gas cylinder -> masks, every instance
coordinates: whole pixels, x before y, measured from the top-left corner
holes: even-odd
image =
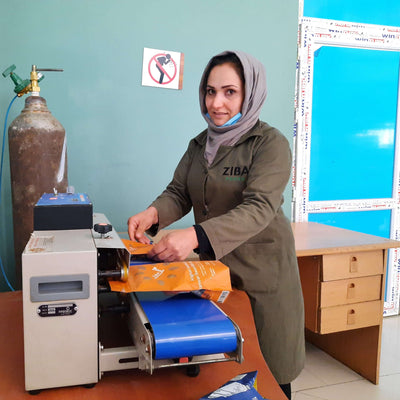
[[[55,191],[66,192],[68,184],[67,171],[67,156],[65,130],[61,124],[51,113],[47,107],[46,100],[38,95],[31,95],[25,99],[25,107],[20,114],[10,125],[8,130],[9,144],[9,152],[12,194],[15,256],[17,285],[20,288],[22,275],[21,266],[21,256],[27,242],[33,230],[33,208],[43,193],[47,193]]]

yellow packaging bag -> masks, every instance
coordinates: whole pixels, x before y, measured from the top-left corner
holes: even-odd
[[[194,291],[203,289],[220,291],[227,290],[231,290],[229,268],[219,261],[181,261],[183,262],[160,263],[136,265],[130,266],[127,282],[109,280],[112,291],[126,292],[143,291]]]
[[[151,249],[154,245],[152,244],[145,244],[125,239],[121,239],[123,243],[133,258],[135,258],[135,256],[145,256]]]
[[[129,269],[128,279],[126,282],[109,280],[111,290],[126,293],[130,292],[157,291],[175,292],[192,291],[202,297],[219,302],[223,302],[232,289],[231,286],[229,268],[220,261],[186,261],[166,263],[150,263],[150,259],[148,264],[135,265],[131,265]],[[142,260],[153,245],[147,245],[123,239],[124,244],[133,257],[138,256],[142,256]]]

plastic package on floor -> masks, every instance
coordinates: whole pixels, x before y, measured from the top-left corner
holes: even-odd
[[[238,375],[219,388],[215,391],[203,397],[198,400],[217,399],[240,400],[267,400],[260,395],[255,388],[256,382],[257,371],[252,371],[254,372],[250,372]]]

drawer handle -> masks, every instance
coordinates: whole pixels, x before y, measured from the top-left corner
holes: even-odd
[[[354,283],[350,283],[349,285],[348,283],[347,292],[347,299],[350,299],[355,298],[355,285]]]
[[[356,310],[352,309],[348,311],[347,320],[347,325],[354,325],[356,322],[356,318],[355,311]]]
[[[353,256],[352,255],[350,262],[350,271],[351,273],[356,272],[358,272],[358,262],[357,257]]]

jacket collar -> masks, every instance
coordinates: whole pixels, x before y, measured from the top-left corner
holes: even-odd
[[[261,126],[264,124],[269,128],[269,125],[258,120],[256,124],[246,133],[241,137],[235,145],[237,145],[244,142],[245,141],[250,137],[255,136],[261,136],[262,134]],[[205,146],[207,139],[207,129],[198,134],[194,139],[200,146]]]

